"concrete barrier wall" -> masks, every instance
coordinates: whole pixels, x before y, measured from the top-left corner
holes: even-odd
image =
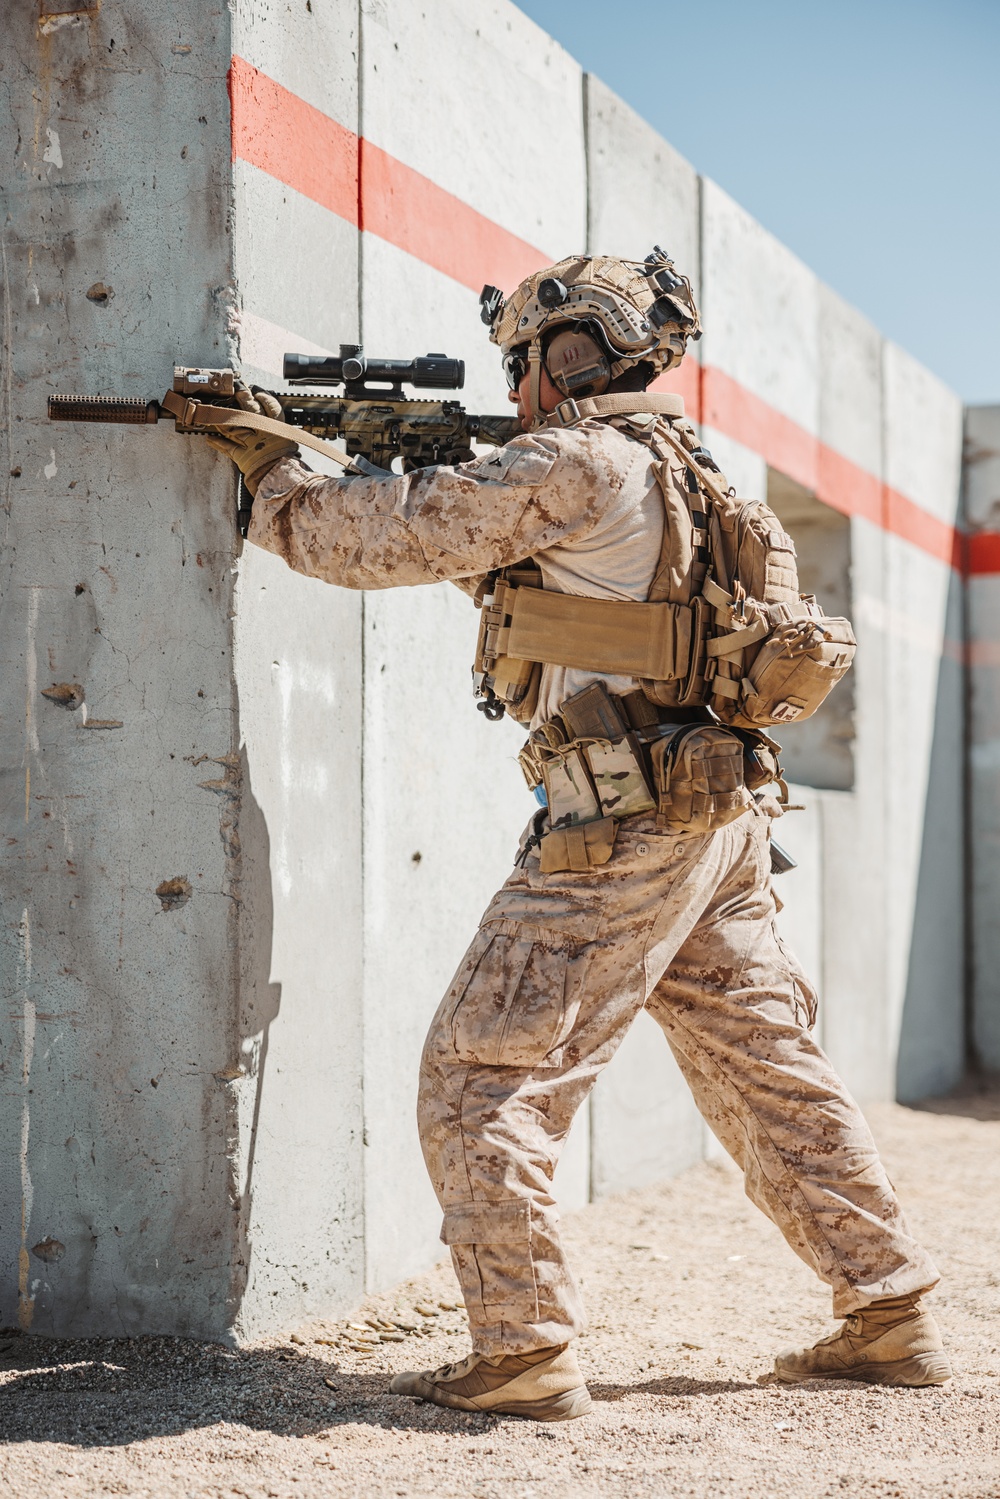
[[[969,908],[970,944],[970,1047],[973,1061],[981,1068],[1000,1074],[1000,900],[1000,547],[995,540],[1000,529],[1000,405],[971,407],[966,413],[965,431],[966,449],[964,495],[965,518],[969,530],[970,570],[967,607],[969,720],[968,727]]]
[[[907,537],[887,536],[884,586],[887,703],[886,857],[891,876],[886,916],[887,970],[884,1016],[886,1060],[896,1069],[886,1080],[905,1100],[948,1089],[960,1076],[963,1067],[962,996],[964,985],[962,803],[963,715],[961,676],[961,580],[950,563]],[[906,353],[887,343],[883,362],[885,483],[889,496],[905,495],[921,516],[935,518],[946,535],[958,520],[963,412],[958,398]]]
[[[159,394],[174,362],[241,363],[249,377],[277,386],[282,352],[363,341],[369,353],[401,356],[441,349],[467,360],[466,402],[473,410],[506,410],[506,390],[478,317],[477,294],[580,246],[640,256],[659,241],[696,282],[708,332],[672,382],[740,494],[790,506],[812,537],[835,536],[833,585],[850,603],[860,642],[852,708],[789,751],[799,811],[778,829],[800,867],[781,881],[782,928],[819,982],[823,1039],[862,1098],[948,1086],[961,1066],[960,669],[958,584],[949,549],[957,496],[959,410],[954,397],[817,282],[812,273],[505,0],[435,0],[432,18],[400,0],[280,8],[239,0],[229,30],[188,0],[165,23],[109,0],[97,14],[13,23],[25,83],[9,88],[13,175],[3,260],[11,337],[9,585],[0,604],[11,708],[4,716],[8,1018],[1,1023],[0,1106],[12,1151],[0,1171],[2,1314],[51,1331],[258,1332],[345,1308],[439,1256],[438,1210],[424,1173],[413,1120],[418,1055],[426,1025],[532,810],[515,762],[521,732],[476,714],[468,685],[477,618],[468,600],[449,585],[360,595],[310,582],[232,537],[232,476],[204,447],[168,434],[43,426],[44,395],[53,385]],[[673,1173],[713,1148],[664,1045],[642,1016],[575,1126],[555,1187],[563,1207]],[[87,706],[62,708],[42,689],[80,682]],[[512,150],[516,121],[531,121],[545,152]],[[833,563],[803,539],[803,571]],[[990,1048],[992,1001],[984,998],[979,1030]],[[191,882],[173,899],[155,888],[174,876]]]
[[[46,6],[11,6],[4,15],[2,248],[4,565],[0,610],[4,705],[1,720],[4,849],[0,1109],[0,1322],[55,1334],[224,1333],[240,1304],[243,1271],[229,1144],[235,1120],[229,1070],[238,1056],[236,904],[239,878],[230,795],[237,773],[231,637],[233,535],[230,478],[200,442],[149,428],[48,425],[44,406],[51,391],[161,396],[178,361],[222,366],[230,361],[231,243],[224,232],[229,196],[228,19],[226,11],[187,3],[165,11],[109,1],[79,15],[45,18]]]

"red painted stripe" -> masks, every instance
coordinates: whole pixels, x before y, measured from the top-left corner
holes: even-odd
[[[825,444],[818,444],[816,495],[827,505],[845,515],[861,517],[878,526],[883,525],[883,485],[879,479]]]
[[[361,137],[361,228],[391,243],[477,293],[488,283],[509,288],[550,262],[549,256],[491,221],[453,195]]]
[[[702,380],[702,420],[763,456],[769,465],[779,469],[811,491],[818,489],[819,444],[817,439],[717,368],[709,366],[704,368]]]
[[[356,226],[359,219],[359,196],[358,139],[355,134],[292,93],[241,58],[233,56],[229,76],[231,111],[232,159],[241,158]]]
[[[883,490],[883,526],[885,530],[909,542],[935,558],[961,571],[963,562],[962,549],[963,537],[955,527],[937,518],[897,491],[885,486]]]
[[[970,533],[965,539],[966,543],[965,570],[969,576],[981,576],[991,574],[1000,574],[1000,533],[988,531]]]
[[[684,400],[686,415],[696,423],[701,421],[701,400],[702,392],[701,365],[692,357],[686,357],[680,366],[654,381],[652,388],[658,391],[667,391],[681,396]]]
[[[383,239],[476,292],[488,281],[507,289],[549,261],[548,255],[482,215],[443,188],[311,106],[239,57],[233,57],[229,80],[232,109],[232,153],[362,229]],[[792,478],[844,515],[863,517],[941,561],[977,575],[1000,573],[1000,533],[984,532],[967,538],[823,443],[723,371],[689,359],[655,386],[682,394],[688,413],[761,455],[769,465]]]

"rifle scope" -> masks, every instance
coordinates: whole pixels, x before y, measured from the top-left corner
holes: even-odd
[[[428,389],[463,389],[466,366],[463,360],[453,359],[443,354],[433,353],[409,361],[367,359],[361,347],[341,345],[340,357],[285,353],[283,363],[283,377],[290,382],[304,382],[321,385],[358,384],[371,382],[388,383],[394,386],[405,384]]]

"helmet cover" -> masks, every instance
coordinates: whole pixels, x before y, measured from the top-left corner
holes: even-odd
[[[490,337],[506,357],[512,349],[524,346],[539,359],[548,334],[567,325],[584,324],[599,354],[603,350],[610,360],[610,380],[642,361],[650,365],[654,377],[676,367],[684,356],[688,339],[700,337],[700,319],[689,279],[676,271],[668,255],[657,246],[642,263],[605,256],[572,256],[525,279],[505,301],[496,288],[484,287],[481,303],[483,321],[490,326]],[[572,374],[565,360],[566,350],[561,350],[563,367],[549,372],[557,386],[571,395]],[[585,386],[583,347],[568,363],[577,367],[577,390]],[[548,349],[556,350],[554,339]]]

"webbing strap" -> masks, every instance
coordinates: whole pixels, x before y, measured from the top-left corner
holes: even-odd
[[[772,630],[768,620],[759,617],[754,624],[708,640],[706,648],[709,657],[721,657],[738,654],[742,649],[763,639]]]
[[[703,582],[701,591],[702,595],[710,605],[718,610],[722,610],[733,605],[735,601],[733,596],[720,587],[714,579],[707,577]]]
[[[228,427],[261,432],[285,438],[289,441],[312,448],[346,467],[352,464],[353,460],[346,450],[328,441],[278,420],[239,409],[212,406],[171,391],[165,394],[160,405],[174,417],[180,427],[194,431],[214,431]]]
[[[580,420],[593,417],[634,415],[639,414],[662,415],[674,418],[684,417],[684,407],[683,398],[671,392],[621,392],[577,400],[569,399],[561,403],[547,418],[545,426],[568,425]]]
[[[649,603],[599,599],[530,588],[514,589],[508,630],[501,631],[496,650],[514,659],[663,681],[674,680],[687,675],[691,645],[692,617],[690,607],[666,602]]]

